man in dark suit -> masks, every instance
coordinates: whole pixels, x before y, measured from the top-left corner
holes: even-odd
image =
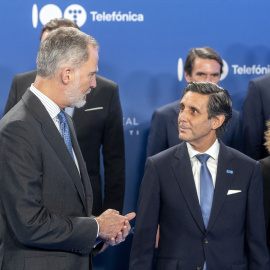
[[[264,208],[265,220],[266,234],[267,244],[269,252],[270,254],[270,155],[268,155],[268,156],[264,158],[259,160],[261,167],[262,176],[263,182],[263,188]],[[269,119],[266,123],[267,130],[265,133],[265,144],[264,144],[268,151],[269,154],[270,152],[270,121]]]
[[[116,83],[96,74],[96,83],[93,84],[91,91],[87,96],[85,105],[81,108],[76,108],[71,112],[78,140],[87,168],[91,183],[94,196],[93,201],[93,214],[98,215],[107,209],[112,208],[122,212],[124,199],[125,187],[125,156],[122,109],[120,102],[118,86]],[[14,76],[9,95],[4,112],[5,115],[22,97],[28,87],[34,82],[36,75],[36,70]],[[53,19],[43,27],[41,33],[41,41],[44,40],[49,32],[60,27],[70,27],[79,28],[74,22],[67,19]],[[102,188],[100,170],[100,150],[102,146],[102,152],[104,167],[104,200],[102,200]]]
[[[265,142],[264,133],[267,129],[266,125],[266,121],[270,118],[270,105],[269,107],[270,99],[270,74],[268,74],[254,79],[249,82],[248,89],[246,96],[244,100],[242,109],[243,127],[243,139],[244,153],[256,160],[264,158],[268,156],[268,151],[264,144]]]
[[[119,215],[118,211],[109,209],[96,218],[91,215],[93,196],[90,182],[84,160],[79,148],[71,118],[62,110],[67,107],[80,107],[84,105],[86,95],[94,85],[98,62],[98,44],[93,38],[74,28],[66,27],[52,31],[41,44],[37,58],[37,76],[34,82],[23,96],[21,101],[14,106],[2,119],[0,123],[0,143],[1,147],[0,166],[0,189],[1,207],[0,211],[4,226],[2,236],[3,248],[0,255],[3,270],[36,269],[55,269],[85,270],[92,269],[91,261],[97,241],[102,241],[113,245],[124,240],[130,230],[129,220],[135,215],[129,213],[126,217]],[[97,246],[97,251],[101,248]]]
[[[155,110],[152,117],[150,132],[149,134],[147,148],[147,156],[151,156],[180,143],[181,141],[178,136],[177,120],[179,112],[179,106],[180,99]],[[203,47],[201,48],[195,48],[190,50],[187,56],[184,67],[185,74],[185,78],[188,83],[193,81],[197,82],[208,81],[218,84],[219,82],[223,67],[222,59],[218,53],[209,47]],[[225,144],[238,150],[241,150],[241,126],[239,112],[233,109],[232,115],[232,119],[221,139]]]
[[[191,270],[209,269],[229,270],[233,269],[269,270],[269,255],[266,246],[262,194],[262,182],[259,163],[253,160],[236,150],[226,146],[218,139],[225,130],[232,113],[232,103],[228,92],[215,84],[208,82],[192,82],[185,88],[180,105],[180,111],[178,120],[179,132],[179,138],[184,141],[179,145],[175,146],[147,159],[144,176],[140,190],[134,236],[130,259],[130,270],[151,270],[154,250],[157,225],[160,224],[160,240],[157,254],[156,269],[163,270],[174,270],[178,269]]]

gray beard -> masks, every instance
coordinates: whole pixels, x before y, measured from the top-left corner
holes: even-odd
[[[65,93],[67,100],[68,98],[69,103],[69,107],[75,107],[80,108],[84,106],[86,102],[86,96],[89,92],[90,94],[91,89],[88,90],[84,95],[80,93],[77,92],[77,90],[79,87],[79,81],[76,81],[73,85],[66,89]]]

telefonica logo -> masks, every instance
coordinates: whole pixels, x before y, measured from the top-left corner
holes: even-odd
[[[184,68],[183,59],[181,58],[178,59],[177,72],[178,76],[178,80],[181,81],[183,80],[184,70]],[[220,81],[224,80],[227,76],[229,72],[229,68],[227,63],[223,58],[222,62],[223,60],[223,71],[220,78]]]
[[[34,4],[32,8],[32,24],[34,28],[37,28],[39,21],[43,25],[50,21],[51,19],[64,17],[64,18],[72,20],[80,27],[84,25],[87,20],[87,13],[85,9],[81,6],[77,4],[73,4],[68,6],[63,12],[57,5],[52,4],[48,4],[44,6],[39,9],[37,5],[38,4]],[[90,20],[93,22],[144,22],[144,14],[135,14],[130,11],[126,13],[122,13],[121,11],[113,11],[110,13],[103,11],[100,13],[96,11],[91,11],[88,13],[90,16]]]
[[[250,66],[244,65],[232,64],[231,66],[232,74],[235,75],[262,75],[270,73],[270,64],[266,65],[267,66],[262,66],[259,64],[254,64]],[[184,68],[183,62],[182,58],[179,58],[178,61],[177,72],[178,76],[178,80],[181,81],[183,80]],[[220,78],[220,81],[225,79],[227,76],[229,72],[229,67],[226,61],[223,58],[223,71]]]
[[[264,66],[258,65],[246,66],[247,65],[240,66],[235,64],[233,65],[232,66],[233,70],[233,74],[242,75],[248,75],[252,74],[258,75],[262,75],[270,73],[270,65]]]

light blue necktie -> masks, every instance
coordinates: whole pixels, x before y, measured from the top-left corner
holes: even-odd
[[[67,147],[73,159],[75,161],[72,149],[72,145],[71,140],[69,128],[65,114],[63,111],[60,111],[58,115],[57,116],[60,122],[60,127],[62,134],[62,136]]]
[[[210,156],[211,155],[205,154],[199,154],[195,157],[201,162],[200,177],[200,202],[202,214],[205,226],[206,229],[208,224],[208,223],[211,211],[213,198],[214,190],[212,177],[206,163]],[[204,262],[204,266],[203,269],[206,270],[206,262]]]

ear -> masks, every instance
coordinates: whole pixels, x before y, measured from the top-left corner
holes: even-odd
[[[73,73],[71,68],[67,67],[68,68],[64,68],[61,72],[61,76],[62,82],[66,85],[70,83],[73,78]]]
[[[184,75],[186,80],[189,84],[191,81],[191,76],[189,75],[185,72],[185,73]]]
[[[225,120],[225,115],[218,115],[214,117],[211,119],[211,121],[212,129],[216,130],[218,128],[221,126],[222,126],[222,125]]]

